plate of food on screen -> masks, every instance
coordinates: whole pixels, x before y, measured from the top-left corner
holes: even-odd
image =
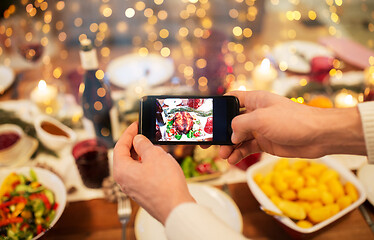
[[[156,104],[157,104],[156,117],[156,140],[159,141],[191,141],[189,142],[198,141],[211,141],[213,138],[213,99],[199,99],[168,98],[164,99],[157,99]]]

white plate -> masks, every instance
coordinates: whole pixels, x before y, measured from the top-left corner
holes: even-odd
[[[110,82],[120,87],[125,88],[135,83],[139,83],[141,81],[146,81],[147,86],[152,86],[163,83],[168,80],[173,76],[174,72],[174,61],[170,58],[165,58],[161,56],[154,54],[149,54],[146,56],[142,56],[138,54],[129,54],[120,57],[113,60],[108,64],[107,71]]]
[[[59,177],[58,177],[53,173],[47,170],[39,168],[32,167],[36,174],[39,182],[44,186],[49,189],[55,194],[55,198],[58,205],[55,216],[49,227],[49,229],[53,227],[56,223],[62,214],[64,210],[66,203],[66,190],[65,186]],[[30,171],[30,167],[24,167],[20,168],[14,168],[0,169],[0,186],[4,180],[10,173],[14,172],[19,174],[23,174],[29,176]],[[45,232],[43,232],[32,239],[35,240],[43,236]]]
[[[363,185],[366,191],[368,201],[374,206],[374,165],[370,164],[365,165],[359,169],[357,174],[358,176],[358,178]]]
[[[191,194],[199,204],[210,209],[214,214],[229,225],[233,229],[238,232],[242,232],[242,216],[237,206],[233,200],[226,194],[222,191],[216,188],[212,187],[208,185],[200,184],[188,184],[189,190]],[[136,215],[135,222],[135,235],[138,240],[166,240],[165,231],[163,225],[147,213],[144,209],[140,208]]]
[[[280,44],[274,47],[272,51],[273,56],[278,63],[282,62],[286,62],[288,66],[288,70],[299,73],[305,73],[303,74],[309,73],[311,69],[310,64],[310,60],[314,57],[318,56],[322,56],[333,57],[333,53],[325,47],[316,43],[305,41],[301,41],[295,40],[297,41],[291,41]]]
[[[363,71],[351,71],[347,72],[343,72],[345,73],[341,76],[340,77],[336,76],[336,75],[330,78],[330,84],[333,85],[347,85],[349,86],[363,84],[365,81],[365,76]]]
[[[12,69],[6,66],[2,65],[0,65],[0,74],[1,78],[0,83],[0,94],[2,94],[11,86],[14,81],[15,77],[14,73]]]
[[[275,217],[278,221],[294,231],[304,234],[307,234],[315,232],[335,221],[351,211],[356,208],[366,200],[366,193],[363,186],[354,174],[344,166],[337,161],[325,157],[320,159],[313,159],[308,161],[310,161],[322,163],[339,173],[340,180],[343,184],[349,181],[354,185],[358,192],[359,196],[358,200],[357,200],[347,207],[331,217],[317,224],[310,228],[302,228],[296,225],[296,223],[290,219],[285,217]],[[264,193],[253,179],[254,175],[258,173],[267,174],[273,169],[274,166],[279,159],[280,158],[270,155],[265,159],[260,160],[262,161],[256,163],[248,168],[246,172],[248,185],[255,198],[256,198],[260,205],[272,211],[280,213],[281,212],[269,198]],[[297,160],[290,158],[291,163]]]

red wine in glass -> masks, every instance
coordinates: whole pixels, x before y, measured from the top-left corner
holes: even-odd
[[[75,159],[76,164],[82,180],[85,186],[89,188],[100,188],[104,179],[109,176],[108,150],[107,146],[103,141],[96,139],[88,139],[77,143],[72,150],[72,154]]]
[[[19,46],[19,51],[22,56],[28,61],[33,62],[35,62],[42,56],[44,48],[41,44],[42,43],[27,43]]]

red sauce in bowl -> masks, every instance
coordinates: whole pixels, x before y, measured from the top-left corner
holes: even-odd
[[[14,132],[5,132],[0,134],[0,150],[4,150],[4,149],[8,148],[13,145],[20,139],[20,135]]]

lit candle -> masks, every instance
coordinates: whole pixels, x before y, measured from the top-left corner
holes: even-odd
[[[355,106],[359,103],[358,102],[357,98],[348,92],[343,90],[342,91],[338,93],[335,97],[335,99],[334,104],[335,102],[335,107],[340,108],[354,107]]]
[[[256,90],[264,90],[271,91],[274,80],[277,78],[277,72],[275,68],[271,65],[269,59],[265,58],[261,63],[261,64],[255,67],[252,73],[252,75],[253,85]]]
[[[240,80],[232,82],[227,90],[227,92],[234,91],[246,91],[251,90],[251,86],[248,83],[248,81]]]
[[[242,85],[238,87],[238,91],[246,91],[247,90],[246,86]]]
[[[57,109],[58,104],[57,100],[58,92],[57,88],[55,86],[47,85],[45,81],[44,80],[40,80],[37,87],[35,87],[32,91],[30,96],[32,101],[44,112],[48,114],[50,114],[54,113]]]

